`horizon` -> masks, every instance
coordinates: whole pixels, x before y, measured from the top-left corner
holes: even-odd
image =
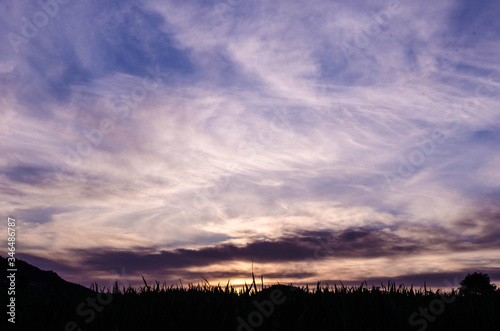
[[[363,280],[351,281],[334,280],[318,281],[314,283],[281,283],[277,280],[270,282],[264,279],[263,275],[254,275],[244,279],[240,279],[233,283],[230,278],[225,282],[210,283],[202,274],[199,282],[184,282],[180,279],[173,283],[151,279],[144,279],[141,274],[141,283],[128,283],[125,273],[113,279],[109,279],[107,284],[92,282],[87,284],[71,283],[83,286],[90,289],[95,288],[112,289],[117,283],[119,290],[130,288],[137,290],[144,287],[146,283],[148,286],[155,287],[157,283],[161,287],[187,288],[192,285],[196,286],[200,285],[203,286],[216,287],[220,286],[224,288],[227,285],[238,290],[243,290],[247,284],[252,286],[257,290],[261,290],[276,285],[296,286],[301,288],[308,286],[309,289],[315,289],[319,284],[321,288],[331,288],[344,286],[348,288],[355,287],[362,287],[370,290],[373,288],[381,289],[388,288],[393,284],[397,287],[402,286],[409,289],[420,290],[426,289],[428,292],[438,290],[445,293],[450,293],[452,290],[457,291],[460,287],[460,281],[465,279],[466,275],[456,274],[451,274],[442,282],[447,286],[440,286],[432,287],[424,278],[422,285],[405,283],[403,278],[398,277],[384,280],[367,278]],[[21,259],[17,259],[27,263],[31,266],[35,267],[43,271],[54,271],[52,270],[46,270]],[[495,286],[500,290],[500,286],[491,281],[491,284]],[[432,275],[431,282],[435,281],[436,275]],[[69,281],[61,277],[56,273],[59,277],[65,281]],[[453,279],[453,281],[449,281],[448,278]],[[6,258],[0,255],[0,258]],[[466,274],[471,274],[474,272],[470,272]]]
[[[16,219],[16,257],[44,270],[53,270],[64,279],[85,286],[117,281],[140,285],[143,281],[202,283],[204,276],[212,285],[233,279],[238,287],[251,278],[252,271],[272,284],[360,283],[367,279],[401,283],[448,289],[470,272],[484,272],[500,286],[500,61],[500,3],[494,1],[448,0],[430,5],[403,0],[309,1],[190,1],[128,0],[123,2],[77,1],[2,4],[0,58],[0,197],[5,223],[8,217]],[[1,246],[0,255],[7,256],[7,245]]]

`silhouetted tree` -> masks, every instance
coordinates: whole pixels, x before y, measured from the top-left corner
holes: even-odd
[[[466,294],[486,294],[495,292],[496,286],[490,283],[490,279],[487,274],[479,273],[474,272],[473,274],[468,274],[460,283],[461,287],[460,288],[460,292]]]

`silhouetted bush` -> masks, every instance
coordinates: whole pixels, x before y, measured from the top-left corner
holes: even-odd
[[[460,282],[461,287],[460,288],[460,292],[464,294],[491,294],[495,292],[496,286],[490,283],[490,279],[487,274],[479,273],[474,272],[473,274],[468,274],[465,279]]]

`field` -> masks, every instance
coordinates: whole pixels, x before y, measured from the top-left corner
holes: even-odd
[[[256,284],[254,279],[253,283],[238,290],[228,284],[215,286],[209,284],[169,287],[155,283],[136,288],[101,288],[95,283],[90,291],[24,289],[17,294],[16,330],[237,330],[418,330],[500,330],[500,296],[498,292],[488,295],[463,295],[455,291],[443,294],[423,288],[409,288],[391,283],[368,287],[366,283],[356,287],[318,285],[313,288],[276,285],[269,287]],[[2,306],[7,303],[2,295]]]

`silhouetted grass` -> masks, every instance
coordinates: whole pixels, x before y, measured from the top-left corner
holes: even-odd
[[[250,329],[257,330],[421,330],[423,325],[411,326],[409,320],[410,316],[421,308],[428,308],[431,303],[445,299],[444,310],[428,324],[426,330],[500,330],[500,294],[463,296],[455,291],[443,295],[426,289],[400,286],[391,283],[368,287],[364,283],[356,287],[322,285],[318,283],[314,288],[277,286],[260,288],[254,282],[238,290],[229,284],[212,286],[206,281],[203,285],[169,286],[157,282],[136,288],[117,288],[100,288],[97,284],[93,284],[91,295],[87,293],[55,290],[24,290],[16,295],[18,314],[16,320],[17,330],[64,330],[68,322],[74,321],[81,330],[237,330],[240,320],[248,321],[249,314],[258,310],[255,303],[271,302],[272,291],[280,291],[282,303],[273,305],[272,312],[265,317],[262,313],[261,325]],[[87,298],[95,299],[99,296],[106,304],[97,304],[98,309],[92,309],[96,315],[91,320]],[[85,303],[79,315],[76,310],[81,303]],[[4,307],[5,298],[1,298]]]

